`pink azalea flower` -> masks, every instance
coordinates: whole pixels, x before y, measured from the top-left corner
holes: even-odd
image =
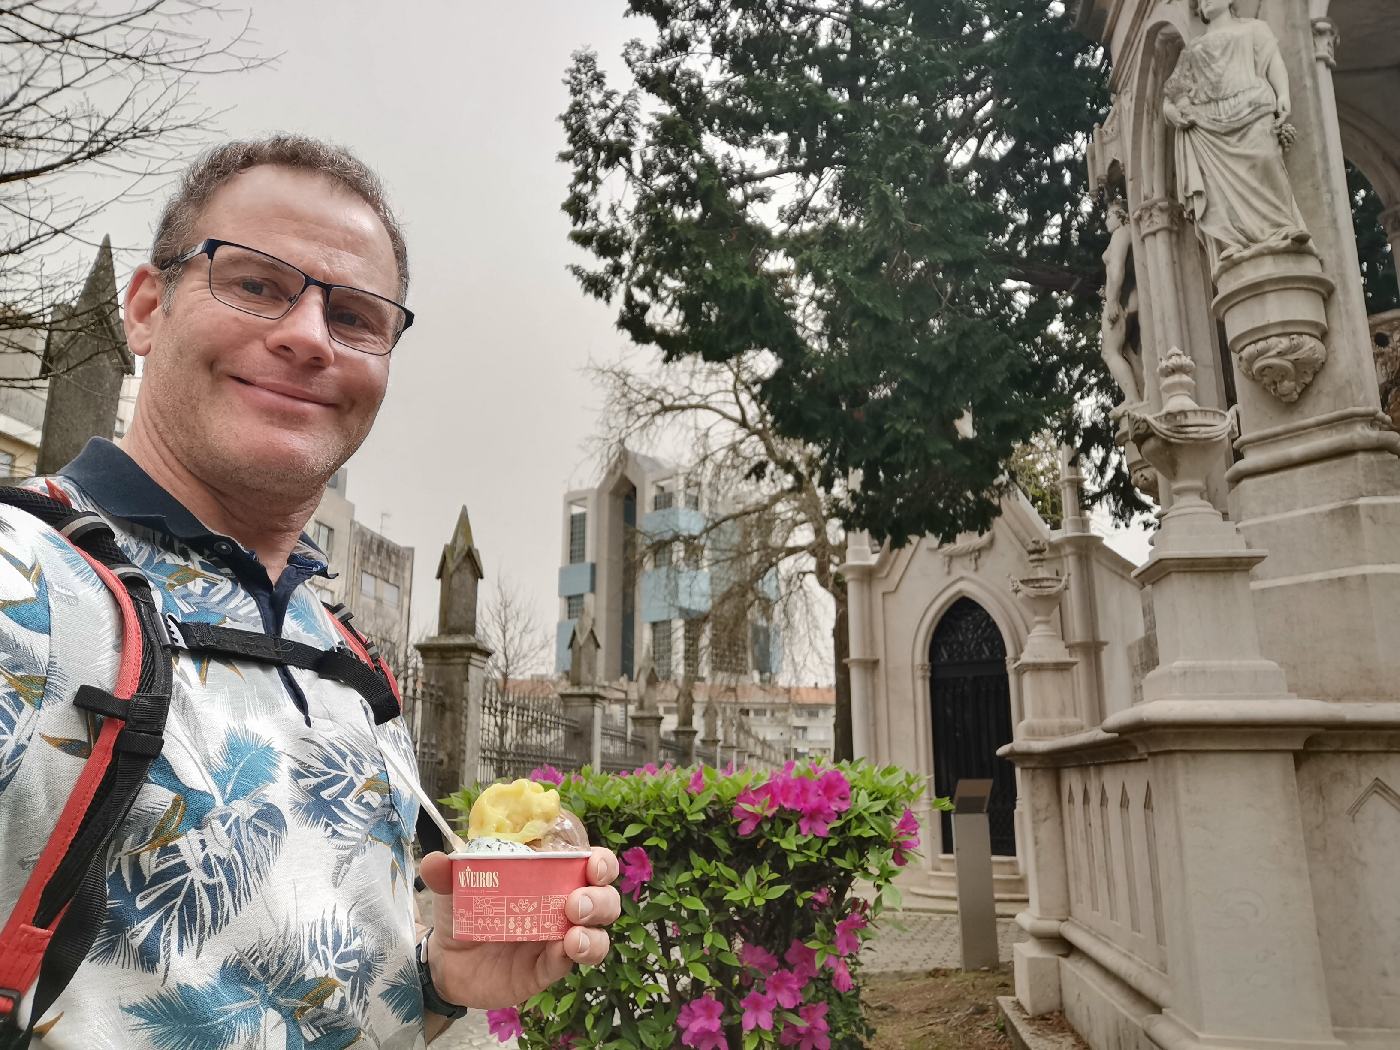
[[[794,939],[785,953],[784,959],[789,965],[796,976],[804,983],[816,975],[817,971],[816,956],[816,950],[809,947],[800,940]]]
[[[778,970],[769,977],[766,984],[766,991],[774,996],[778,1005],[786,1009],[795,1008],[802,1000],[802,995],[808,981],[789,970]]]
[[[860,914],[853,913],[839,921],[836,925],[834,943],[838,954],[842,957],[858,952],[861,946],[861,939],[857,931],[868,926],[867,920]]]
[[[634,771],[637,775],[657,775],[660,771],[658,767],[653,763],[649,762]]]
[[[704,771],[703,766],[696,768],[689,781],[687,788],[690,794],[699,794],[704,788]]]
[[[835,813],[844,812],[850,808],[850,786],[848,780],[841,771],[832,769],[827,771],[821,775],[817,782],[819,793],[826,802]]]
[[[634,901],[639,900],[642,886],[654,876],[651,862],[645,850],[641,847],[634,847],[623,852],[620,857],[621,880],[618,888],[620,893],[631,895]]]
[[[909,853],[917,849],[920,844],[918,821],[913,812],[907,806],[895,827],[895,837],[892,843],[894,865],[902,867],[907,863]]]
[[[722,775],[731,776],[735,773],[735,762],[731,759],[724,767],[722,771]]]
[[[829,906],[832,899],[831,891],[829,887],[822,887],[812,893],[810,900],[812,908],[820,908]]]
[[[495,1010],[488,1010],[486,1014],[489,1032],[497,1038],[499,1042],[504,1043],[513,1038],[517,1038],[523,1035],[523,1029],[517,1008],[506,1008]]]
[[[802,1007],[798,1012],[802,1021],[785,1026],[780,1038],[780,1043],[785,1046],[794,1046],[801,1050],[830,1050],[829,1028],[826,1019],[828,1003],[816,1003]]]
[[[846,962],[842,959],[829,957],[826,964],[833,970],[832,985],[839,992],[850,992],[854,987],[854,982]]]
[[[546,764],[531,771],[528,775],[528,779],[535,781],[557,784],[563,783],[564,779],[563,773],[551,765]]]
[[[722,1031],[723,1006],[708,992],[705,996],[687,1003],[679,1011],[677,1022],[681,1030],[681,1044],[699,1050],[728,1050],[728,1043]]]
[[[745,943],[739,950],[738,957],[743,965],[750,967],[766,975],[771,975],[778,967],[778,961],[775,955],[758,945]]]
[[[738,796],[731,813],[732,817],[739,822],[739,835],[748,835],[753,833],[761,822],[775,811],[774,802],[765,785],[757,789],[744,789]]]
[[[773,1011],[777,1004],[776,996],[753,990],[740,1003],[743,1012],[742,1027],[745,1032],[758,1028],[768,1031],[773,1029]]]

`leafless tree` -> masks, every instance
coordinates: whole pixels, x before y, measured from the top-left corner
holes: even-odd
[[[488,662],[488,671],[505,692],[510,681],[544,669],[552,649],[550,633],[540,622],[527,597],[514,581],[499,572],[491,582],[490,592],[483,603],[478,618],[478,630],[485,644],[494,651]]]
[[[850,696],[845,585],[837,569],[845,557],[845,537],[833,512],[833,496],[841,485],[823,487],[810,450],[778,435],[757,393],[767,373],[761,354],[721,363],[679,363],[647,371],[625,361],[591,370],[606,399],[597,451],[610,461],[625,449],[682,450],[684,476],[706,510],[700,532],[684,536],[640,536],[635,555],[649,566],[704,562],[712,580],[709,608],[687,624],[708,623],[713,687],[721,690],[743,664],[734,649],[748,647],[749,624],[764,621],[780,629],[788,654],[806,647],[830,656],[836,691],[837,755],[850,756]],[[688,652],[681,672],[683,696],[697,668]]]
[[[250,50],[248,18],[209,0],[82,0],[72,3],[18,0],[0,7],[0,269],[0,353],[41,357],[48,338],[86,328],[93,319],[70,309],[93,252],[74,253],[74,244],[97,249],[91,222],[110,203],[141,198],[186,160],[210,129],[215,114],[193,102],[194,83],[203,76],[242,72],[263,64]],[[0,385],[33,385],[43,378],[38,369],[6,368]]]

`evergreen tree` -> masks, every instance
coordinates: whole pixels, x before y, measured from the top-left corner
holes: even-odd
[[[758,464],[809,477],[830,496],[840,521],[898,543],[927,532],[944,538],[989,524],[1013,449],[1052,424],[1082,443],[1099,465],[1113,453],[1106,419],[1111,385],[1096,352],[1104,225],[1090,198],[1082,161],[1086,134],[1107,110],[1106,72],[1100,50],[1076,32],[1062,3],[1033,0],[629,0],[631,14],[651,20],[654,37],[628,46],[624,57],[635,83],[624,91],[609,85],[593,53],[579,52],[567,74],[571,103],[563,116],[572,181],[564,207],[574,226],[572,237],[592,258],[574,271],[587,293],[618,304],[618,325],[636,343],[656,346],[665,359],[756,360],[764,377],[760,395],[779,432],[812,451],[803,463]],[[1121,510],[1141,506],[1120,472],[1108,471]],[[1073,406],[1087,399],[1103,407],[1081,431]],[[954,424],[970,407],[977,437],[960,438]]]

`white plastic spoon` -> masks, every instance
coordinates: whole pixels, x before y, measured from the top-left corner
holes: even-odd
[[[443,834],[446,841],[455,853],[467,852],[466,842],[458,835],[424,790],[417,777],[406,774],[394,753],[389,748],[381,748],[381,753],[392,772],[399,780],[401,786],[406,785],[424,810]]]

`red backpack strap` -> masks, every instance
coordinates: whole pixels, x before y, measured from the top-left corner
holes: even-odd
[[[342,636],[352,653],[366,664],[377,671],[387,684],[400,714],[402,710],[402,697],[396,677],[383,657],[379,656],[373,643],[349,624],[354,615],[342,604],[332,605],[326,604],[326,608],[334,625]]]
[[[171,667],[149,582],[122,554],[104,520],[23,488],[0,489],[0,502],[23,509],[49,524],[85,559],[115,598],[121,619],[122,644],[117,679],[110,693],[91,686],[80,686],[73,703],[101,716],[101,725],[89,757],[77,778],[52,833],[0,933],[0,1043],[26,1046],[34,1027],[82,963],[102,923],[106,907],[106,846],[128,813],[151,764],[160,753],[171,688]],[[35,991],[27,1025],[20,1025],[19,1005],[32,985]]]

